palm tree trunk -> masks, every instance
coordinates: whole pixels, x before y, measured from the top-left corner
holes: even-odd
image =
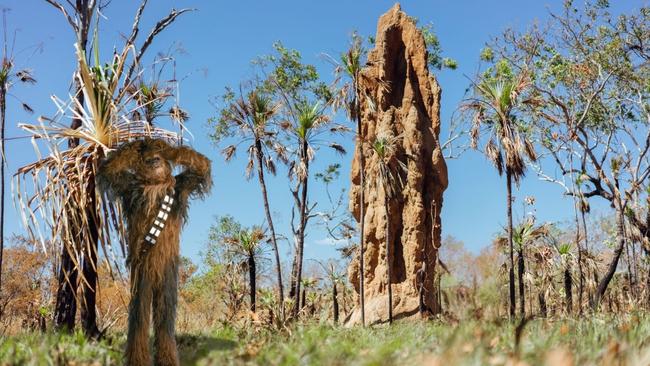
[[[300,291],[302,276],[302,267],[304,255],[304,249],[305,233],[307,218],[307,198],[309,174],[309,168],[308,145],[307,141],[303,139],[301,149],[301,160],[305,167],[304,176],[300,179],[302,180],[301,184],[300,225],[298,243],[296,282],[296,295],[297,295],[293,310],[294,316],[298,315],[300,308]]]
[[[254,255],[249,255],[248,258],[249,280],[250,302],[250,309],[253,313],[256,312],[256,263]]]
[[[566,302],[565,304],[567,313],[569,316],[572,312],[573,307],[572,288],[572,281],[573,281],[570,267],[568,263],[567,264],[564,271],[564,286]]]
[[[538,296],[539,305],[540,309],[540,315],[544,318],[548,317],[547,316],[547,306],[544,292],[543,291],[539,291]]]
[[[80,310],[82,327],[87,337],[94,338],[101,335],[97,325],[96,302],[97,294],[98,272],[97,265],[99,230],[98,229],[99,221],[96,213],[97,205],[97,197],[95,193],[95,178],[94,174],[90,174],[88,180],[87,192],[89,192],[90,196],[88,201],[89,205],[85,211],[89,226],[86,234],[89,236],[90,240],[84,248],[84,255],[82,267],[83,280],[80,285],[82,291],[83,299]]]
[[[629,241],[626,241],[625,250],[625,256],[627,264],[627,275],[629,290],[632,297],[636,297],[634,283],[633,271],[632,266],[632,258],[630,252],[630,245]]]
[[[522,247],[518,248],[518,280],[519,292],[520,310],[520,314],[523,319],[525,316],[525,297],[524,278],[525,266],[523,254],[523,247]],[[523,246],[523,242],[522,245]]]
[[[586,213],[583,211],[581,211],[581,218],[584,236],[584,248],[588,253],[589,249],[589,245],[588,230],[586,220]]]
[[[295,253],[292,259],[291,268],[289,288],[289,296],[292,300],[296,298],[296,289],[297,267],[298,258],[297,254],[298,252],[297,235],[294,240],[295,241],[294,245]]]
[[[63,243],[60,258],[60,268],[57,280],[58,284],[54,318],[56,327],[70,331],[74,329],[77,309],[76,296],[78,284],[77,282],[79,269],[72,256],[74,249]],[[77,102],[79,106],[83,105],[85,100],[81,85],[77,79],[75,88]],[[77,246],[81,248],[83,227],[76,227],[72,229],[78,234],[73,235],[76,244],[80,244]],[[82,126],[82,121],[78,118],[74,118],[69,126],[73,129],[77,129]],[[79,138],[69,138],[68,145],[71,149],[79,145]],[[64,214],[68,216],[70,221],[80,223],[80,219],[71,220],[71,217],[79,214],[66,209]],[[84,37],[80,42],[81,47],[85,51],[87,43],[87,37],[82,32],[81,36]]]
[[[335,281],[333,283],[332,293],[333,309],[333,317],[334,323],[336,326],[339,322],[339,311],[338,294],[337,285]]]
[[[514,264],[513,241],[513,231],[512,208],[512,176],[509,170],[506,172],[507,184],[507,208],[508,230],[509,258],[509,294],[510,304],[509,311],[510,317],[514,319],[516,310],[515,297],[515,285]]]
[[[614,255],[610,262],[605,274],[598,284],[592,307],[594,310],[598,307],[605,293],[608,286],[616,271],[620,257],[625,246],[624,211],[620,197],[615,199],[617,235],[618,242],[614,252]]]
[[[257,165],[258,179],[263,198],[264,207],[267,220],[271,234],[271,240],[274,252],[276,265],[278,293],[278,300],[280,304],[281,319],[283,322],[285,318],[284,299],[284,291],[282,277],[282,272],[278,246],[277,242],[277,238],[274,227],[270,209],[267,190],[265,182],[263,166],[262,146],[260,140],[256,139],[255,143],[257,160]]]
[[[55,309],[55,323],[57,328],[72,331],[75,326],[75,321],[77,305],[77,301],[76,294],[78,285],[77,282],[79,270],[72,256],[75,249],[68,246],[69,245],[64,242],[62,246],[59,275],[57,279],[58,283],[57,294]],[[77,41],[81,50],[85,52],[87,47],[90,24],[95,8],[88,0],[77,1],[75,8],[76,14],[79,20],[76,36]],[[77,102],[79,106],[83,106],[85,101],[81,83],[75,77],[75,89]],[[82,248],[83,237],[81,233],[85,230],[81,227],[72,228],[79,234],[73,235],[78,248]],[[77,130],[82,124],[81,118],[73,118],[70,127]],[[79,145],[79,138],[70,138],[68,141],[68,147],[73,148]],[[78,213],[66,211],[64,215],[78,215]],[[79,223],[83,220],[75,220]]]
[[[649,263],[646,267],[646,300],[646,309],[650,309],[650,270],[648,270],[648,267],[650,267]],[[646,255],[646,263],[648,263],[648,258],[650,255],[646,252],[645,257]]]
[[[392,271],[391,269],[392,265],[390,232],[389,213],[389,203],[387,191],[389,190],[385,186],[384,191],[385,217],[386,222],[385,225],[385,238],[386,252],[387,282],[388,304],[388,320],[390,325],[393,321],[392,291]]]
[[[583,301],[584,297],[584,278],[582,253],[582,249],[579,245],[578,248],[578,265],[579,279],[579,283],[578,310],[579,314],[582,314]]]
[[[418,300],[418,310],[421,316],[424,316],[426,309],[424,295],[424,279],[425,275],[426,261],[424,267],[418,270],[416,278],[417,278]]]
[[[575,214],[576,232],[575,242],[578,253],[577,260],[579,280],[578,289],[578,310],[579,314],[582,314],[583,295],[584,289],[584,281],[583,264],[582,255],[583,251],[580,238],[580,224],[577,211],[579,206],[577,202],[575,202],[574,209]],[[579,205],[582,206],[582,204]]]
[[[437,310],[438,314],[443,314],[443,302],[442,297],[441,282],[442,274],[438,273],[437,276],[433,276],[436,278],[436,285],[437,299],[437,303],[438,309]]]
[[[581,292],[587,292],[587,296],[588,300],[592,297],[589,291],[584,289],[584,282],[586,278],[589,274],[585,273],[584,264],[584,254],[589,253],[589,245],[588,230],[586,220],[586,214],[584,210],[581,210],[581,218],[582,226],[583,230],[584,240],[583,250],[580,256],[581,260],[581,270],[580,268],[582,278],[581,283],[582,288]],[[582,309],[582,300],[581,300],[580,313],[582,314],[583,310]],[[581,293],[581,298],[584,296]]]
[[[0,144],[1,142],[0,151],[1,155],[0,168],[1,189],[0,196],[0,294],[2,289],[2,282],[1,282],[3,266],[4,238],[4,227],[5,219],[4,221],[5,189],[5,130],[6,112],[6,102],[7,86],[5,81],[0,84]]]
[[[593,308],[596,300],[596,293],[594,292],[590,292],[589,299],[590,306]],[[600,282],[597,268],[593,268],[593,277],[594,283],[598,284]]]
[[[56,299],[54,318],[56,328],[65,331],[70,332],[74,329],[77,306],[76,297],[78,270],[76,265],[72,257],[71,249],[64,243],[62,246],[61,261],[57,279],[58,285]]]
[[[634,244],[637,242],[633,242],[632,244],[631,242],[632,260],[632,266],[634,274],[635,297],[639,298],[640,292],[640,287],[639,289],[640,284],[639,277],[639,258],[637,254],[636,246]]]
[[[81,284],[83,299],[80,310],[82,327],[86,335],[91,338],[97,337],[100,333],[97,324],[96,304],[98,276],[97,269],[97,242],[93,240],[94,244],[90,244],[86,251],[82,266],[82,271],[84,279]]]
[[[360,299],[360,305],[362,326],[365,326],[365,291],[364,287],[365,279],[365,245],[364,247],[365,219],[365,158],[363,146],[362,127],[358,97],[356,105],[357,111],[357,139],[359,158],[360,183],[359,204],[359,211],[360,235],[359,246],[360,250],[359,265],[359,277]],[[356,90],[356,81],[355,83],[355,92]]]

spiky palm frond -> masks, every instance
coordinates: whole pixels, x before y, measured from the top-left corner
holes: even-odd
[[[406,165],[401,161],[395,157],[395,152],[398,144],[402,137],[401,135],[395,136],[390,132],[381,130],[370,143],[371,150],[377,159],[377,171],[374,177],[375,184],[383,187],[388,197],[394,197],[396,193],[403,185],[401,174],[407,170]]]
[[[188,112],[182,109],[177,105],[175,105],[170,108],[169,113],[170,117],[173,121],[182,125],[186,123],[189,119],[189,115]]]
[[[232,234],[222,238],[223,243],[227,246],[226,250],[234,257],[238,257],[247,258],[252,256],[259,257],[262,253],[262,246],[267,239],[265,231],[259,226],[254,226],[250,228],[240,228]]]
[[[367,51],[363,46],[362,38],[355,32],[352,36],[350,47],[347,52],[343,53],[340,58],[342,70],[350,81],[341,88],[341,98],[344,102],[349,118],[354,121],[358,119],[360,96],[360,80],[362,76],[361,70],[363,66],[362,64]]]
[[[291,127],[293,131],[298,137],[300,139],[304,141],[309,139],[312,132],[315,129],[322,123],[326,121],[327,117],[322,112],[321,104],[318,102],[312,104],[308,103],[300,103],[296,106],[297,114],[297,119],[296,124]]]
[[[532,218],[528,218],[523,222],[513,228],[513,241],[514,245],[520,248],[524,247],[548,237],[551,235],[551,231],[552,225],[547,223],[537,225]],[[495,245],[503,250],[507,249],[508,243],[508,237],[507,232],[494,238]]]
[[[362,107],[373,113],[376,109],[375,96],[367,91],[364,85],[375,85],[379,89],[383,91],[390,89],[388,83],[382,79],[370,78],[367,73],[363,73],[363,68],[366,62],[366,58],[368,51],[364,46],[362,38],[355,31],[352,35],[348,50],[340,55],[339,60],[329,58],[335,66],[335,73],[336,79],[335,84],[340,84],[332,104],[335,110],[344,109],[351,121],[358,121]]]
[[[333,124],[330,118],[325,112],[327,105],[323,105],[319,102],[312,103],[305,101],[295,104],[295,119],[281,122],[280,125],[289,139],[295,143],[296,149],[290,153],[294,156],[292,160],[286,160],[289,166],[288,177],[292,179],[304,180],[308,174],[307,164],[315,158],[316,152],[319,147],[328,147],[340,154],[345,154],[346,150],[342,145],[332,142],[326,139],[321,139],[320,136],[327,133],[338,132],[343,133],[349,130],[345,127],[337,124]]]
[[[487,127],[488,133],[488,141],[484,148],[484,152],[489,161],[493,163],[500,175],[508,171],[517,183],[525,175],[526,165],[523,156],[525,155],[532,161],[537,161],[537,156],[533,145],[526,137],[515,118],[515,113],[518,109],[523,108],[529,99],[524,99],[520,96],[526,91],[530,84],[526,71],[522,71],[517,77],[496,76],[487,78],[483,76],[474,86],[474,96],[465,101],[461,108],[472,113],[470,133],[471,147],[477,149],[482,127]]]
[[[221,150],[228,162],[234,155],[239,144],[247,144],[248,159],[246,167],[246,175],[249,179],[257,161],[257,148],[262,156],[262,164],[271,174],[276,175],[276,169],[272,158],[273,154],[281,161],[286,161],[286,148],[278,141],[275,129],[277,125],[273,119],[278,112],[279,106],[269,95],[256,88],[246,93],[241,93],[238,98],[229,102],[226,108],[221,111],[220,122],[225,125],[227,130],[233,130],[232,135],[237,137],[239,141]]]

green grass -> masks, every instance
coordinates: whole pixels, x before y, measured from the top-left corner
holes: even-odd
[[[178,338],[182,364],[187,365],[388,365],[424,364],[431,365],[504,365],[509,362],[520,361],[530,365],[545,364],[551,356],[556,365],[561,359],[564,365],[577,364],[607,365],[615,363],[634,365],[650,365],[650,317],[643,314],[615,317],[596,316],[580,319],[532,320],[524,327],[518,352],[515,348],[514,334],[516,325],[506,321],[467,321],[457,324],[442,322],[398,322],[390,327],[384,326],[346,329],[316,324],[296,325],[288,331],[280,332],[264,329],[238,329],[227,326],[202,334],[181,334]],[[32,333],[4,339],[0,343],[0,364],[19,365],[39,365],[90,364],[105,365],[120,364],[124,337],[120,335],[98,343],[86,341],[81,335],[64,336]]]
[[[111,365],[120,364],[122,359],[122,349],[123,339],[113,341],[107,340],[99,342],[87,340],[82,333],[78,333],[69,335],[65,334],[41,333],[27,333],[16,336],[0,338],[0,365],[18,365],[33,366],[48,365]]]

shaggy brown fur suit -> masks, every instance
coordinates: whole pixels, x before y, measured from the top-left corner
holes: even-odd
[[[174,147],[161,140],[147,139],[126,143],[108,155],[98,170],[99,188],[121,202],[123,216],[126,221],[128,249],[127,263],[131,277],[131,300],[129,305],[128,334],[125,358],[125,363],[130,366],[142,366],[152,364],[149,349],[149,332],[152,306],[153,310],[155,365],[179,365],[179,360],[175,337],[175,319],[176,313],[180,231],[186,219],[189,199],[197,196],[203,198],[211,189],[210,160],[188,147]],[[145,236],[152,225],[166,194],[174,198],[169,217],[155,244],[145,242]],[[175,166],[184,168],[177,176],[171,175]]]

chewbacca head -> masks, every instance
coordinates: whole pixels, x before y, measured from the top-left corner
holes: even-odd
[[[146,184],[158,184],[166,182],[171,179],[171,166],[169,162],[165,160],[160,152],[152,151],[146,151],[141,158],[142,162],[138,167],[136,174],[140,176]]]
[[[156,185],[173,182],[172,169],[172,165],[170,161],[170,152],[174,149],[164,141],[157,139],[145,139],[130,142],[123,144],[119,148],[108,155],[108,159],[104,163],[104,165],[112,165],[118,170],[122,169],[131,173],[141,185]]]
[[[154,184],[159,184],[169,182],[172,178],[172,168],[170,163],[166,157],[168,150],[172,148],[168,144],[161,140],[145,139],[138,142],[137,150],[139,157],[138,163],[133,167],[133,171],[142,181],[145,185]]]

